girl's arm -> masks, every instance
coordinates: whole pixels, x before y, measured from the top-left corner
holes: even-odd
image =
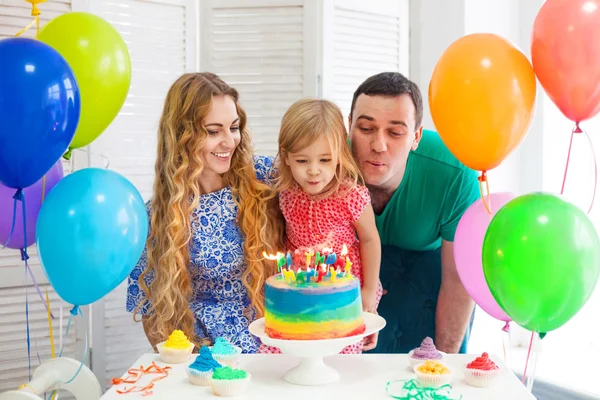
[[[360,256],[362,265],[362,271],[363,285],[362,289],[363,307],[365,311],[376,312],[376,294],[379,282],[379,277],[381,257],[381,244],[375,221],[375,217],[372,205],[366,205],[362,214],[354,223],[359,241]]]

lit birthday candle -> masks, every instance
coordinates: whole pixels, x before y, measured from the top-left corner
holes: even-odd
[[[284,254],[279,252],[276,255],[268,254],[264,251],[263,250],[262,254],[265,259],[277,261],[278,268],[278,272],[281,272],[281,267],[285,265],[285,261]]]
[[[348,259],[350,258],[346,257],[345,271],[344,277],[348,278],[352,277],[351,268],[352,262]]]
[[[286,260],[288,268],[289,270],[292,266],[292,257],[290,252],[288,251],[286,258]]]

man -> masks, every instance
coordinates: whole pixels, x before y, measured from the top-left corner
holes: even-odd
[[[388,322],[379,336],[366,341],[366,350],[376,346],[374,353],[406,353],[418,346],[423,338],[429,336],[433,338],[438,349],[448,353],[465,352],[475,305],[460,281],[454,261],[453,243],[456,227],[465,210],[480,196],[476,172],[467,168],[452,155],[435,132],[422,130],[423,108],[422,97],[417,85],[398,73],[386,72],[372,76],[360,85],[354,94],[349,119],[351,147],[370,191],[382,245],[381,279],[385,293],[377,310]]]

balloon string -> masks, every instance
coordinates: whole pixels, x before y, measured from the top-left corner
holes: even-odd
[[[26,248],[21,249],[21,256],[25,266],[25,295],[26,299],[25,305],[26,327],[26,336],[28,359],[28,377],[31,382],[31,341],[30,330],[29,315],[28,288],[28,280],[29,266],[28,261],[29,257],[27,253]],[[21,196],[20,200],[22,205],[23,233],[25,246],[27,242],[26,210],[25,195],[21,190]]]
[[[484,206],[489,215],[492,215],[491,208],[491,196],[489,188],[489,182],[485,171],[482,171],[481,176],[478,177],[480,195]],[[487,193],[487,201],[486,199],[486,195],[484,195],[484,193],[483,186],[485,182],[485,188],[486,188],[485,192]]]
[[[28,31],[35,23],[36,27],[36,33],[35,38],[39,40],[40,32],[40,18],[41,12],[37,6],[37,4],[45,1],[46,0],[41,1],[37,1],[33,0],[34,1],[29,1],[32,5],[31,16],[35,18],[24,28],[15,34],[16,38],[17,37]]]
[[[572,131],[571,135],[570,140],[567,157],[561,189],[560,195],[564,194],[564,192],[568,171],[571,154],[574,135],[576,131],[580,131],[578,124],[576,124]]]
[[[530,342],[527,355],[526,360],[524,371],[522,378],[522,384],[525,384],[526,377],[528,365],[531,353],[533,343],[534,335],[536,333],[532,332],[531,335]]]
[[[593,144],[591,139],[587,132],[584,129],[583,132],[586,136],[591,150],[594,163],[594,187],[591,202],[587,213],[589,214],[591,211],[593,207],[595,199],[597,188],[598,178],[598,174],[597,161]]]
[[[21,36],[22,34],[26,32],[35,24],[39,24],[39,17],[35,17],[27,26],[15,34],[15,37]],[[37,36],[36,37],[37,39]]]
[[[45,174],[42,179],[42,184],[41,201],[42,205],[45,199],[46,189],[46,187],[47,179]]]
[[[16,223],[17,204],[18,200],[22,198],[23,197],[23,193],[22,189],[18,189],[13,197],[14,201],[13,202],[13,215],[11,229],[7,240],[1,249],[5,249],[8,245],[12,239],[13,236]]]
[[[587,212],[589,214],[593,207],[597,190],[598,174],[597,161],[594,148],[593,143],[588,133],[580,128],[579,124],[577,122],[573,129],[571,134],[567,157],[563,178],[560,195],[564,194],[568,172],[569,165],[571,156],[572,148],[573,141],[575,134],[581,133],[585,134],[589,144],[593,159],[594,165],[594,183],[592,197],[590,205]]]

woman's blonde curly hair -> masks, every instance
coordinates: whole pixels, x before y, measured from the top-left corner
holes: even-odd
[[[198,183],[203,169],[203,165],[198,150],[203,148],[208,134],[203,123],[211,107],[212,97],[217,96],[229,96],[235,101],[238,114],[241,139],[232,156],[231,167],[223,176],[225,184],[231,188],[239,209],[237,222],[244,236],[243,246],[247,267],[243,275],[243,283],[247,289],[251,304],[247,316],[254,310],[261,317],[264,312],[264,285],[266,278],[276,272],[273,261],[265,260],[261,252],[274,253],[282,248],[283,223],[274,191],[256,178],[250,134],[246,128],[246,114],[239,104],[239,93],[213,73],[186,73],[176,80],[168,91],[159,125],[157,159],[155,165],[154,195],[151,204],[151,228],[147,243],[148,267],[139,278],[139,284],[150,304],[151,315],[147,317],[150,328],[149,336],[165,340],[174,329],[180,329],[198,346],[202,344],[195,332],[196,319],[188,304],[192,294],[192,284],[188,270],[190,255],[188,246],[192,240],[191,221],[192,212],[198,205],[201,193]],[[145,282],[145,278],[149,274],[154,277],[148,287]],[[145,302],[141,301],[134,315]]]

